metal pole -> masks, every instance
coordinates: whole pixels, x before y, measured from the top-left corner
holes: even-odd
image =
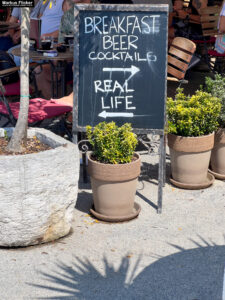
[[[165,186],[166,178],[166,137],[168,136],[164,135],[164,151],[163,166],[163,187]]]
[[[162,200],[163,194],[164,176],[164,167],[165,155],[165,151],[164,134],[163,134],[161,135],[160,136],[160,140],[159,157],[159,162],[158,179],[158,206],[157,213],[160,214],[162,213]]]

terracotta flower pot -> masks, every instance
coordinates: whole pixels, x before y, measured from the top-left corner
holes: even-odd
[[[215,142],[213,150],[212,148],[211,159],[211,167],[212,171],[221,175],[224,175],[225,178],[225,129],[221,128],[215,134]]]
[[[175,181],[186,184],[194,185],[198,185],[203,183],[207,181],[208,169],[210,158],[211,150],[214,144],[214,133],[205,136],[195,137],[187,137],[177,136],[172,134],[168,134],[168,145],[170,150],[171,166],[172,177]]]
[[[140,173],[140,156],[135,152],[135,159],[133,162],[124,164],[106,164],[98,162],[92,159],[91,155],[89,155],[88,160],[88,171],[91,178],[92,191],[93,191],[94,208],[95,212],[107,217],[111,218],[118,221],[122,219],[127,216],[132,216],[134,213],[134,201],[136,192],[137,180]]]

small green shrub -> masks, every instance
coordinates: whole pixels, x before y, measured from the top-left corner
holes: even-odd
[[[209,93],[213,96],[218,98],[221,99],[221,112],[219,118],[219,123],[220,127],[225,127],[225,77],[219,74],[215,74],[215,79],[209,78],[211,77],[206,77],[205,82],[205,91]]]
[[[86,126],[87,136],[90,142],[93,147],[93,155],[94,159],[103,163],[118,164],[128,163],[131,162],[134,154],[135,148],[137,144],[137,139],[136,135],[132,131],[131,124],[127,123],[119,127],[113,122],[107,123],[105,122],[101,122],[93,128],[90,126]]]
[[[216,130],[218,126],[218,118],[220,113],[221,107],[221,103],[219,99],[206,92],[202,91],[197,91],[193,96],[187,96],[183,94],[183,89],[179,88],[176,95],[174,101],[171,97],[167,99],[167,108],[168,128],[168,132],[181,136],[200,136],[209,134]]]
[[[6,130],[4,130],[4,136],[6,140],[9,140],[9,138],[8,134]]]

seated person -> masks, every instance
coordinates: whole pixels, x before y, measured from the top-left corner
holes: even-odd
[[[174,17],[176,17],[183,20],[186,19],[199,23],[200,21],[199,10],[202,8],[208,6],[206,5],[205,4],[205,0],[190,0],[190,3],[188,9],[184,9],[182,0],[175,0],[174,3],[173,9],[174,15]]]
[[[35,18],[39,18],[43,15],[44,11],[49,3],[50,0],[42,1],[44,0],[39,0],[33,9],[31,9],[30,15],[30,19]]]
[[[12,47],[20,43],[21,34],[20,29],[20,27],[17,28],[8,30],[6,33],[0,35],[0,50],[6,51],[10,49]],[[8,21],[10,22],[8,23],[20,23],[21,25],[21,9],[22,8],[14,7],[12,11],[11,16]],[[34,13],[36,9],[37,4],[37,0],[35,0],[35,6],[32,10],[31,8],[31,18]],[[43,0],[39,0],[39,2],[43,3]],[[48,1],[50,0],[46,0]]]
[[[67,96],[61,97],[63,98],[55,99],[55,100],[61,103],[67,104],[68,105],[73,106],[73,92],[71,93]]]
[[[60,26],[58,34],[58,42],[59,44],[64,43],[64,35],[66,35],[73,34],[74,30],[74,8],[73,3],[89,3],[92,1],[90,0],[82,0],[84,1],[79,0],[75,0],[72,4],[70,1],[64,1],[63,4],[63,11],[65,12],[63,16],[62,17]]]
[[[218,53],[223,54],[225,53],[225,1],[223,1],[222,8],[220,12],[220,16],[218,22],[218,35],[216,39],[215,48],[215,49]]]
[[[192,39],[197,39],[201,38],[202,34],[202,32],[200,22],[200,14],[199,16],[200,9],[207,7],[208,0],[191,0],[188,9],[185,10],[183,7],[183,1],[181,0],[175,0],[173,8],[174,12],[173,11],[174,18],[175,36],[181,36]]]
[[[57,36],[61,18],[63,14],[62,6],[63,0],[57,0],[52,2],[52,1],[43,2],[43,0],[39,0],[32,13],[31,12],[31,17],[37,17],[35,16],[41,17],[42,22],[41,25],[41,32],[42,36]],[[17,66],[21,66],[20,65],[21,58],[17,56],[12,55],[13,54],[11,52],[14,47],[10,48],[8,52],[13,56],[15,62]]]
[[[20,42],[20,28],[18,29],[11,29],[4,33],[0,35],[0,50],[7,51],[7,50]],[[13,8],[11,16],[9,20],[10,23],[21,23],[21,13],[20,8],[14,7],[16,8]]]
[[[117,1],[113,0],[109,1],[105,0],[98,1],[94,0],[93,1],[89,0],[73,0],[72,4],[70,0],[64,0],[63,4],[63,8],[64,14],[61,20],[61,24],[60,27],[58,34],[58,43],[63,43],[64,41],[64,35],[73,33],[74,29],[74,8],[73,3],[92,3],[90,2],[97,3],[131,3],[132,5],[132,1],[128,0],[128,1],[117,0]],[[35,70],[36,72],[36,79],[38,88],[41,92],[44,98],[46,99],[50,99],[51,97],[51,69],[49,65],[44,65],[42,70],[42,72],[38,66]],[[72,75],[71,70],[71,66],[69,63],[66,71],[66,75],[70,74],[71,75]],[[71,78],[67,78],[67,80],[73,79]]]
[[[171,44],[173,39],[174,39],[175,35],[175,33],[173,25],[173,7],[172,0],[169,0],[169,11],[168,26],[168,48]]]
[[[69,0],[64,0],[63,3],[62,8],[64,12],[64,16],[62,17],[60,27],[58,31],[57,30],[58,36],[58,42],[63,44],[64,40],[64,34],[70,34],[73,32],[74,28],[74,8],[73,3],[90,3],[91,0],[75,0],[72,4]],[[41,91],[42,94],[45,99],[50,99],[52,95],[51,94],[51,68],[49,64],[47,64],[42,66],[42,70],[39,66],[35,69],[36,75],[36,80],[39,91]],[[72,80],[73,76],[72,75],[72,64],[68,64],[67,67],[66,74],[67,78],[66,79],[67,81]],[[56,32],[53,32],[53,37],[55,37]],[[45,34],[41,35],[45,37]]]
[[[0,21],[4,21],[9,22],[10,17],[11,15],[11,9],[8,7],[0,7]]]
[[[47,36],[58,37],[58,35],[61,19],[64,13],[63,8],[63,0],[57,0],[55,1],[49,1],[49,2],[41,17],[41,22],[42,20],[41,27],[41,38]]]

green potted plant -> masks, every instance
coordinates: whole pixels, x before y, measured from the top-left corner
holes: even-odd
[[[138,204],[134,202],[135,195],[136,191],[137,179],[140,173],[140,157],[138,153],[135,153],[135,148],[137,144],[137,137],[132,131],[131,125],[127,123],[119,127],[113,122],[108,123],[102,122],[93,128],[91,126],[87,126],[87,136],[93,148],[93,150],[88,157],[88,171],[91,178],[91,182],[93,194],[94,208],[90,210],[92,214],[99,219],[107,221],[122,221],[131,219],[137,216],[140,212],[140,208]]]
[[[221,179],[224,180],[225,178],[225,158],[224,160],[225,154],[225,77],[220,74],[216,74],[214,79],[210,78],[211,77],[206,77],[205,84],[205,90],[208,92],[212,94],[212,96],[217,97],[221,99],[221,112],[219,118],[219,128],[215,133],[215,135],[214,148],[212,149],[210,165],[210,171],[217,179]]]
[[[197,91],[193,96],[187,96],[183,94],[183,89],[179,88],[174,99],[168,97],[167,104],[168,132],[168,144],[170,151],[172,177],[171,182],[176,186],[189,189],[197,189],[207,187],[213,183],[214,177],[208,173],[208,169],[210,158],[211,150],[214,144],[214,132],[218,126],[218,117],[220,113],[221,107],[220,99],[219,99],[204,91]]]

